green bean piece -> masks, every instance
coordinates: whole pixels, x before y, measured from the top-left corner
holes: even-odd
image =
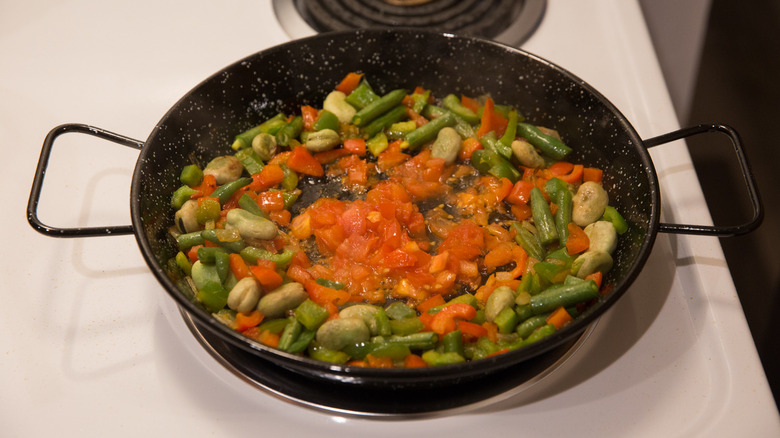
[[[517,128],[518,134],[530,142],[534,146],[542,151],[542,153],[556,160],[563,160],[571,151],[572,149],[556,138],[542,133],[536,126],[526,123],[518,123]]]
[[[247,263],[256,264],[258,259],[263,259],[272,261],[277,264],[277,268],[285,269],[292,260],[295,253],[293,250],[285,248],[283,252],[278,255],[267,250],[251,246],[247,246],[240,251],[240,254]]]
[[[294,342],[298,337],[303,330],[303,326],[297,318],[290,316],[292,317],[288,317],[288,323],[284,330],[282,331],[277,348],[281,350],[286,351]]]
[[[569,184],[554,176],[545,183],[544,189],[550,199],[555,200],[560,196],[562,191],[569,191]]]
[[[515,166],[498,153],[492,150],[484,149],[480,149],[473,152],[471,160],[473,166],[483,174],[489,174],[499,178],[507,178],[514,183],[520,179],[521,175]]]
[[[176,237],[176,238],[179,249],[183,251],[195,246],[204,244],[205,240],[202,235],[200,230],[195,232],[182,234]]]
[[[285,163],[279,166],[282,168],[284,176],[281,184],[282,188],[286,190],[291,191],[296,189],[299,181],[299,177],[297,173],[293,170],[289,168]]]
[[[547,201],[538,187],[534,187],[531,191],[530,196],[530,203],[534,224],[537,230],[537,236],[541,245],[546,245],[557,241],[559,238],[554,219]]]
[[[520,337],[524,339],[528,337],[534,330],[547,324],[546,320],[549,317],[550,313],[546,313],[544,314],[536,315],[529,318],[517,325],[515,331]]]
[[[366,145],[367,149],[373,156],[377,156],[386,150],[389,146],[388,138],[383,132],[379,132],[379,133],[372,137],[367,140]]]
[[[566,190],[561,190],[558,195],[555,202],[558,207],[554,216],[555,223],[559,238],[559,243],[561,247],[566,247],[566,242],[569,236],[568,225],[572,220],[572,195],[570,191]]]
[[[450,112],[441,107],[434,105],[430,104],[425,106],[423,111],[420,114],[430,120],[438,118],[448,112]]]
[[[231,273],[230,268],[230,261],[229,254],[223,251],[215,254],[215,265],[221,282],[228,288],[226,281]]]
[[[531,257],[538,260],[545,260],[546,252],[538,240],[537,236],[517,222],[513,222],[512,225],[516,232],[515,240],[526,252]]]
[[[611,222],[615,228],[616,231],[620,236],[628,230],[628,224],[622,215],[615,208],[611,206],[606,206],[602,219]]]
[[[539,314],[549,312],[561,306],[566,307],[590,300],[599,298],[600,294],[596,284],[593,279],[573,284],[556,284],[544,290],[540,293],[532,296],[529,303],[535,314]]]
[[[545,261],[535,263],[534,268],[536,274],[549,283],[562,283],[565,277],[569,272],[568,268],[562,265]]]
[[[255,200],[249,194],[245,193],[239,198],[238,204],[240,208],[260,217],[268,218],[266,214],[260,207]]]
[[[389,317],[383,308],[379,307],[375,313],[374,318],[376,323],[377,331],[378,336],[390,336],[392,333],[393,335]]]
[[[440,353],[434,350],[430,350],[422,353],[422,359],[430,366],[437,366],[455,364],[465,362],[465,358],[459,354],[455,352]]]
[[[425,327],[421,320],[415,316],[413,317],[409,317],[402,319],[393,319],[389,320],[389,326],[392,334],[397,335],[408,335],[419,332]]]
[[[494,131],[493,130],[479,139],[480,143],[482,144],[485,149],[495,152],[500,155],[504,158],[509,159],[512,157],[513,153],[511,147],[502,143],[497,139]]]
[[[180,181],[184,184],[190,186],[195,186],[201,183],[203,176],[203,172],[196,164],[191,164],[184,167],[180,175]]]
[[[507,127],[503,135],[499,140],[500,145],[501,144],[509,150],[511,155],[511,143],[514,141],[517,134],[518,114],[516,110],[513,109],[508,112],[508,122]]]
[[[451,112],[445,112],[445,113],[422,126],[407,134],[406,139],[401,146],[402,149],[409,149],[414,150],[423,144],[435,139],[439,131],[445,127],[454,125],[456,121]]]
[[[381,339],[385,342],[398,343],[403,344],[414,350],[422,350],[434,348],[438,341],[438,335],[434,332],[420,332],[407,335],[392,335],[388,337],[376,337]]]
[[[462,332],[457,329],[443,335],[442,339],[443,351],[446,353],[456,353],[462,356],[464,355],[462,336]]]
[[[229,252],[237,253],[241,251],[245,246],[245,245],[242,239],[236,240],[224,241],[219,238],[219,233],[223,231],[215,229],[207,229],[200,232],[203,239],[216,244],[223,248]]]
[[[493,322],[497,325],[499,333],[506,334],[512,333],[517,325],[518,321],[518,317],[515,311],[510,307],[505,308],[495,317]]]
[[[340,125],[338,117],[333,112],[323,109],[312,127],[316,130],[330,129],[337,132],[339,131],[339,127]]]
[[[373,120],[399,105],[406,95],[406,90],[400,89],[396,89],[373,101],[357,112],[353,118],[352,123],[359,127],[363,127]]]
[[[205,306],[208,311],[214,313],[224,308],[227,303],[228,291],[219,283],[212,282],[207,284],[202,288],[199,289],[196,295],[197,299]]]
[[[479,116],[469,108],[463,106],[459,98],[453,94],[448,94],[442,101],[442,106],[461,118],[469,124],[477,124],[480,120]]]
[[[244,177],[227,183],[220,186],[212,192],[211,197],[215,197],[219,198],[219,202],[224,205],[232,196],[237,190],[248,185],[253,182],[252,178]]]
[[[235,150],[245,149],[251,147],[252,141],[254,137],[261,133],[276,134],[287,122],[286,116],[282,113],[278,113],[273,117],[258,125],[243,132],[235,137],[232,147]]]
[[[286,147],[289,146],[291,140],[296,139],[300,135],[303,130],[303,120],[301,116],[295,116],[292,120],[282,127],[276,134],[276,140],[278,145]]]
[[[176,266],[178,266],[187,276],[191,276],[192,265],[187,256],[181,250],[175,255],[175,260]]]
[[[366,80],[362,80],[358,86],[346,97],[346,102],[359,110],[362,109],[379,98],[379,96],[375,93],[370,85]]]
[[[514,311],[517,316],[517,322],[520,323],[528,319],[534,315],[533,310],[529,303],[524,305],[518,305],[514,307]]]
[[[171,199],[171,207],[176,209],[180,209],[185,202],[191,199],[191,196],[198,191],[192,188],[187,185],[183,185],[174,192]]]
[[[555,333],[556,329],[554,325],[550,323],[541,326],[534,330],[528,337],[524,339],[522,344],[523,346],[531,344],[540,340]]]
[[[392,108],[363,127],[361,129],[361,134],[366,138],[371,138],[396,123],[407,117],[406,107],[402,105],[399,105]]]
[[[306,350],[309,345],[313,340],[317,332],[310,330],[306,329],[301,332],[297,338],[285,351],[292,354],[297,354],[302,352]]]
[[[262,160],[252,148],[247,148],[241,149],[234,154],[235,156],[241,163],[247,172],[247,173],[251,175],[256,174],[260,172],[264,166],[264,164]]]
[[[415,317],[417,314],[415,310],[404,303],[399,301],[397,301],[392,303],[385,308],[385,311],[389,317],[393,320],[400,320],[408,318]]]

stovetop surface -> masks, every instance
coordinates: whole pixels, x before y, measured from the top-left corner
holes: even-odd
[[[3,436],[65,435],[158,436],[240,436],[250,434],[333,437],[360,434],[378,437],[420,434],[424,430],[451,437],[519,433],[554,437],[576,429],[578,436],[780,436],[780,421],[717,238],[660,234],[644,269],[633,286],[599,322],[590,337],[571,358],[532,387],[497,402],[462,413],[403,421],[381,421],[340,416],[302,407],[246,383],[212,358],[189,332],[176,307],[150,273],[131,235],[72,240],[43,237],[30,228],[23,215],[42,140],[49,130],[65,122],[89,123],[143,141],[171,105],[204,78],[244,56],[290,39],[274,18],[270,0],[221,3],[192,0],[185,3],[143,0],[125,4],[78,0],[66,2],[43,1],[8,4],[0,16],[0,85],[0,135],[6,158],[0,164],[6,182],[6,249],[1,252],[5,306],[0,307],[0,412]],[[644,139],[675,130],[678,125],[637,3],[620,0],[550,1],[541,25],[522,47],[570,70],[596,88],[620,108]],[[137,151],[71,135],[63,137],[53,153],[39,212],[42,220],[59,226],[129,224],[129,187]],[[663,221],[706,224],[710,219],[683,141],[651,150],[661,185]]]

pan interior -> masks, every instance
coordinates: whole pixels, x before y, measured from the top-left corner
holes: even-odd
[[[505,360],[453,368],[475,373],[521,361],[550,349],[582,331],[627,289],[646,259],[655,237],[658,219],[657,179],[650,159],[633,127],[611,103],[581,80],[553,64],[517,49],[478,39],[410,30],[360,30],[328,34],[298,40],[254,54],[229,66],[202,82],[184,97],[157,123],[138,159],[131,190],[131,211],[137,239],[147,263],[170,295],[186,310],[220,335],[256,353],[306,372],[315,369],[326,377],[343,372],[362,373],[369,380],[412,370],[347,370],[293,357],[252,344],[215,320],[197,304],[167,266],[178,250],[168,234],[174,212],[170,206],[170,196],[179,185],[178,176],[182,167],[194,161],[204,164],[215,156],[230,153],[234,136],[280,112],[297,113],[301,105],[321,106],[322,101],[348,71],[364,72],[377,92],[421,86],[441,97],[448,92],[473,96],[490,94],[496,102],[512,103],[530,122],[556,129],[574,150],[571,160],[603,169],[610,202],[626,217],[631,229],[622,236],[614,258],[616,263],[604,280],[615,285],[611,296],[564,329],[539,344],[508,353]]]

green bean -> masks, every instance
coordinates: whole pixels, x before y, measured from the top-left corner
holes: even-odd
[[[555,202],[558,207],[554,216],[556,229],[558,231],[559,239],[559,244],[564,248],[569,235],[568,225],[572,220],[572,193],[566,189],[560,191],[555,199]]]
[[[411,109],[418,114],[422,114],[428,104],[428,101],[430,97],[431,91],[426,89],[423,93],[414,93],[411,95],[412,103]]]
[[[384,342],[398,343],[403,344],[414,350],[422,350],[434,348],[438,340],[438,335],[433,332],[421,332],[405,335],[394,335],[387,337],[375,337]]]
[[[319,345],[315,341],[309,344],[307,351],[310,358],[327,362],[343,364],[347,362],[350,358],[348,354],[341,351],[336,351],[325,348]]]
[[[303,330],[303,326],[297,318],[293,317],[288,317],[288,323],[284,330],[282,331],[277,348],[281,350],[286,351],[293,343],[298,337]]]
[[[197,231],[189,233],[181,234],[176,237],[177,243],[180,250],[186,250],[194,246],[200,245],[204,244],[205,240],[202,235],[202,231]]]
[[[359,127],[363,127],[373,120],[384,114],[398,105],[406,95],[406,90],[400,89],[396,89],[373,101],[357,112],[353,118],[352,123]]]
[[[346,97],[346,102],[359,110],[365,107],[375,100],[379,99],[379,96],[375,93],[370,85],[366,80],[362,80],[358,86]]]
[[[372,342],[371,347],[372,347],[368,353],[375,357],[390,357],[393,361],[398,361],[402,360],[411,353],[410,348],[404,344],[394,343],[381,343],[373,344]]]
[[[476,113],[469,108],[463,106],[459,98],[453,94],[448,94],[442,101],[442,106],[467,122],[471,124],[477,124],[480,120]]]
[[[516,231],[515,241],[526,251],[529,256],[539,260],[545,260],[546,252],[540,243],[536,235],[529,230],[520,225],[517,221],[511,224]]]
[[[510,159],[513,153],[511,147],[500,142],[496,137],[494,131],[490,132],[479,139],[480,142],[486,150],[489,150],[494,152],[506,159]]]
[[[373,120],[362,128],[361,129],[361,134],[366,138],[372,138],[395,123],[400,121],[407,117],[406,111],[406,107],[402,105],[399,105],[392,108],[385,113]]]
[[[566,145],[562,142],[554,137],[542,133],[537,127],[527,123],[518,123],[517,128],[518,134],[527,140],[546,155],[556,160],[561,160],[571,152],[571,148]]]
[[[261,133],[275,134],[282,127],[287,123],[286,116],[282,113],[278,113],[273,117],[260,124],[243,132],[235,137],[232,147],[234,150],[238,150],[250,147],[255,136]]]
[[[471,160],[474,167],[482,173],[492,175],[498,178],[507,178],[514,183],[520,179],[521,175],[515,166],[498,153],[492,150],[484,149],[480,149],[473,152]]]
[[[220,186],[215,190],[214,190],[210,196],[219,198],[220,204],[225,204],[232,196],[237,190],[243,187],[249,185],[253,181],[252,178],[244,177],[227,183]]]
[[[461,331],[456,329],[442,336],[442,340],[443,350],[446,353],[456,353],[462,356],[464,355],[462,337]]]
[[[306,329],[300,333],[295,341],[291,343],[285,351],[292,354],[297,354],[302,352],[307,349],[307,348],[314,338],[315,336],[315,332],[311,330]]]
[[[517,325],[518,321],[518,317],[515,311],[511,307],[507,307],[502,310],[494,319],[493,321],[496,325],[498,327],[499,333],[505,334],[512,333]]]
[[[549,206],[541,191],[538,187],[534,187],[531,191],[530,196],[530,203],[534,224],[537,230],[537,236],[541,245],[546,245],[558,240],[559,238],[554,219]]]
[[[561,306],[565,307],[594,299],[599,298],[599,291],[596,283],[592,280],[585,281],[572,284],[557,284],[550,287],[538,294],[531,297],[530,304],[535,314],[539,314],[549,312]]]
[[[435,139],[439,131],[445,127],[454,125],[456,121],[451,112],[445,112],[445,113],[422,126],[407,134],[406,139],[401,146],[402,149],[408,148],[413,150],[416,149],[423,144]]]
[[[204,239],[210,242],[215,243],[229,252],[237,253],[241,251],[245,246],[244,241],[241,239],[233,241],[224,241],[219,239],[219,234],[222,230],[212,229],[202,230],[201,234]]]
[[[465,358],[461,355],[454,352],[440,353],[434,350],[430,350],[423,353],[422,358],[428,365],[433,366],[437,366],[455,364],[465,362]]]
[[[279,130],[276,134],[276,140],[278,145],[285,146],[289,146],[291,140],[295,139],[300,135],[303,130],[303,120],[301,116],[295,116],[294,118]]]
[[[376,324],[376,333],[380,336],[389,336],[393,334],[389,317],[383,308],[379,307],[375,313],[374,316]]]
[[[529,318],[516,326],[515,332],[522,338],[527,338],[534,330],[547,324],[545,320],[549,317],[550,313],[543,313],[545,314],[536,315]]]
[[[522,345],[524,346],[538,341],[542,339],[555,333],[556,329],[554,325],[550,323],[542,326],[534,330],[528,337],[523,340]]]

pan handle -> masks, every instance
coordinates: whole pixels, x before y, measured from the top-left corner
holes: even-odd
[[[140,150],[145,146],[142,142],[92,126],[81,124],[63,124],[52,129],[45,138],[32,186],[27,208],[27,217],[30,224],[37,232],[53,237],[85,237],[133,234],[133,225],[119,226],[91,227],[77,228],[60,228],[47,225],[39,220],[37,210],[43,182],[52,148],[56,138],[65,133],[74,132],[95,136],[119,144]]]
[[[747,223],[730,226],[710,226],[683,224],[675,224],[661,223],[658,231],[672,233],[706,235],[713,235],[723,237],[730,237],[749,233],[759,226],[763,218],[763,208],[751,169],[737,131],[729,126],[721,124],[701,124],[648,139],[643,141],[645,147],[649,148],[699,134],[717,132],[727,135],[733,146],[748,190],[748,194],[753,210],[753,216]]]

